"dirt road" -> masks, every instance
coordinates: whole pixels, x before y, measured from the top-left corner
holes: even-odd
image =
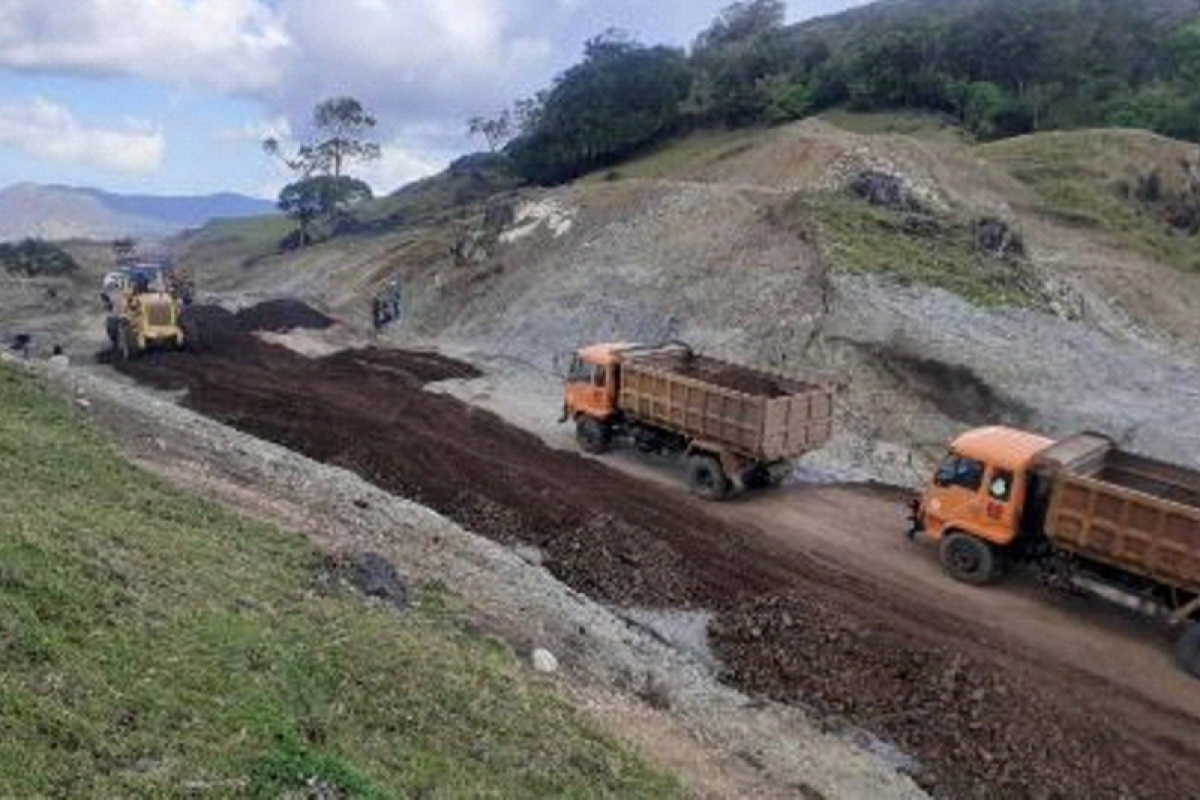
[[[843,721],[877,732],[920,761],[919,781],[939,796],[1185,797],[1200,784],[1200,688],[1177,675],[1151,636],[1111,618],[1039,601],[1026,586],[985,593],[954,586],[938,575],[930,555],[899,538],[897,498],[869,488],[794,488],[720,507],[693,502],[661,469],[614,459],[647,475],[628,475],[606,463],[549,448],[536,436],[448,396],[428,393],[421,386],[438,378],[471,376],[472,367],[433,356],[368,350],[310,360],[245,334],[247,327],[287,328],[263,313],[240,322],[209,308],[208,329],[237,331],[188,354],[157,353],[119,369],[152,386],[187,389],[188,406],[324,461],[352,468],[383,487],[431,506],[476,532],[502,542],[537,545],[554,575],[578,590],[617,605],[708,609],[715,615],[710,638],[731,682],[745,690],[807,705],[835,725]]]

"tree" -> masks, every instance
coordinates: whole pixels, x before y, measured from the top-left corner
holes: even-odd
[[[371,199],[372,193],[369,185],[362,181],[346,176],[323,175],[305,178],[285,186],[280,194],[278,205],[281,211],[299,224],[299,243],[302,247],[312,241],[312,225],[319,220],[335,221],[348,207],[360,202]]]
[[[750,0],[746,2],[737,2],[723,9],[711,25],[698,36],[693,46],[695,51],[701,51],[749,41],[771,33],[780,29],[784,23],[786,8],[783,0]]]
[[[772,94],[772,88],[785,83],[799,83],[790,76],[805,60],[800,41],[784,34],[785,4],[780,0],[752,0],[733,4],[723,10],[709,27],[700,33],[693,44],[690,62],[696,76],[690,106],[703,118],[734,126],[758,122],[769,116],[777,116],[779,106]]]
[[[328,174],[338,178],[342,175],[347,162],[376,160],[381,156],[380,146],[368,138],[377,122],[355,98],[341,97],[324,101],[315,107],[312,122],[314,141],[302,144],[292,156],[285,156],[278,138],[270,137],[263,141],[263,148],[270,155],[278,157],[291,169],[305,178],[315,174]]]
[[[0,268],[9,273],[27,276],[60,276],[77,271],[79,267],[73,258],[63,249],[49,242],[39,239],[27,238],[18,243],[0,243]]]
[[[516,108],[521,132],[505,149],[519,175],[539,183],[561,182],[624,157],[664,136],[679,121],[681,101],[687,94],[691,79],[682,52],[668,47],[645,47],[619,31],[611,30],[586,42],[584,61],[557,77],[552,88]]]
[[[468,131],[470,135],[482,135],[486,141],[489,151],[495,153],[513,137],[513,114],[508,110],[504,110],[494,118],[489,119],[481,116],[472,117],[468,122]]]
[[[286,155],[279,140],[272,137],[264,140],[262,146],[268,154],[278,158],[299,176],[298,180],[284,187],[279,197],[278,206],[286,215],[298,222],[300,245],[310,243],[312,224],[323,218],[331,223],[349,207],[373,196],[368,184],[343,174],[351,162],[367,162],[380,158],[380,145],[368,138],[377,123],[357,99],[341,97],[323,101],[314,108],[312,124],[313,139],[300,145],[292,156]]]
[[[1200,86],[1200,20],[1178,28],[1167,42],[1173,74],[1176,79],[1195,88]]]
[[[315,129],[325,138],[315,146],[315,151],[326,171],[336,178],[342,176],[344,164],[348,161],[369,161],[378,159],[381,154],[379,145],[367,138],[377,123],[375,118],[366,111],[358,100],[348,97],[342,97],[325,101],[317,106],[314,112]]]

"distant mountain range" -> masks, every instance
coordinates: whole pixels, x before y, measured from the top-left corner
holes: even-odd
[[[127,236],[138,238],[163,238],[187,228],[199,226],[212,219],[254,216],[273,213],[275,206],[271,202],[231,193],[197,196],[118,195],[88,188],[22,183],[0,190],[0,241],[34,237],[52,240],[77,239],[109,239]]]

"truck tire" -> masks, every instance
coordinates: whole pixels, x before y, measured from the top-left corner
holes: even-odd
[[[952,578],[971,585],[985,585],[995,580],[1000,574],[999,558],[990,544],[976,537],[960,532],[952,532],[944,536],[941,542],[939,554],[943,570]]]
[[[1200,678],[1200,622],[1193,622],[1188,625],[1176,643],[1175,653],[1178,666],[1185,672],[1196,678]]]
[[[689,459],[687,474],[689,488],[693,494],[708,500],[719,501],[725,499],[730,493],[730,483],[722,468],[718,459],[708,455],[694,455]]]
[[[597,454],[604,453],[610,449],[612,437],[611,429],[603,423],[591,417],[583,416],[578,419],[576,425],[576,438],[581,449],[588,453]]]

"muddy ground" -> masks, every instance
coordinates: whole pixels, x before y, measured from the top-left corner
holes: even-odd
[[[836,726],[848,723],[877,732],[919,761],[918,782],[940,797],[1186,797],[1200,784],[1200,731],[1196,718],[1012,642],[923,595],[818,557],[730,514],[682,499],[679,492],[617,472],[600,462],[546,447],[538,438],[451,397],[423,391],[425,382],[472,376],[473,367],[427,354],[363,349],[311,360],[252,336],[252,328],[279,330],[306,323],[297,307],[286,305],[234,315],[216,308],[196,308],[197,323],[206,333],[189,353],[154,353],[117,369],[152,387],[187,390],[186,406],[323,461],[353,469],[384,488],[419,502],[496,541],[537,546],[556,577],[589,596],[621,606],[704,609],[714,612],[711,641],[729,682],[745,690],[805,705]],[[878,489],[860,489],[861,501],[879,506]],[[899,503],[894,518],[875,521],[901,530]]]

